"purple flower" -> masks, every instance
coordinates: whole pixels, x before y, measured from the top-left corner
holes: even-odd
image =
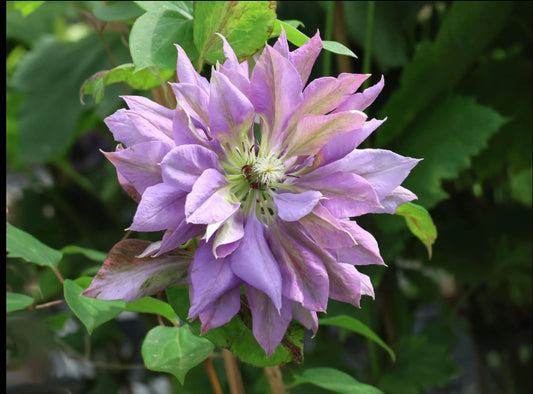
[[[265,47],[250,75],[248,62],[240,62],[223,36],[225,62],[212,69],[210,82],[197,73],[182,48],[178,46],[177,75],[180,83],[171,83],[178,105],[170,110],[143,97],[124,96],[130,109],[121,109],[105,120],[116,140],[126,145],[105,156],[115,165],[120,183],[139,203],[130,229],[136,231],[165,231],[162,240],[149,246],[141,256],[161,256],[175,249],[193,237],[202,236],[188,271],[191,307],[188,318],[202,320],[202,332],[229,322],[241,307],[241,286],[245,292],[252,317],[254,336],[269,356],[280,342],[291,320],[295,319],[314,332],[318,330],[317,312],[326,311],[329,298],[359,306],[361,295],[374,295],[370,279],[356,269],[357,265],[384,264],[375,239],[350,218],[369,213],[394,213],[399,205],[417,198],[414,194],[400,185],[418,161],[386,150],[357,148],[384,120],[368,119],[362,111],[373,102],[384,86],[383,78],[375,85],[360,93],[354,93],[370,75],[350,74],[316,79],[306,85],[313,64],[322,48],[318,33],[301,48],[290,52],[284,31],[274,45]],[[111,285],[128,293],[131,299],[131,283],[116,281]],[[97,296],[91,285],[85,294]],[[178,264],[183,270],[183,259]]]

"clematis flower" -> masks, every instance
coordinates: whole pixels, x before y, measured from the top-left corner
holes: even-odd
[[[240,63],[226,39],[221,35],[226,60],[212,69],[209,81],[197,73],[183,49],[178,44],[177,73],[179,83],[170,83],[177,100],[176,108],[168,109],[144,97],[124,96],[129,109],[120,109],[105,121],[117,141],[121,142],[116,151],[104,154],[115,165],[120,183],[140,203],[129,229],[142,232],[165,231],[161,240],[148,246],[139,257],[159,259],[194,237],[201,237],[188,271],[191,305],[188,318],[201,320],[203,333],[230,321],[241,308],[241,288],[251,312],[254,336],[269,357],[281,341],[292,318],[316,333],[318,326],[317,313],[326,311],[329,298],[359,306],[362,295],[375,296],[369,277],[356,269],[358,265],[384,264],[375,238],[353,219],[368,213],[394,213],[399,205],[417,198],[414,194],[400,185],[418,161],[382,149],[357,149],[360,144],[384,121],[368,118],[363,111],[373,102],[384,86],[383,78],[375,85],[361,92],[355,93],[369,75],[344,73],[336,77],[322,77],[307,83],[313,65],[323,46],[318,33],[300,48],[291,52],[283,31],[274,46],[266,45],[250,75],[248,62]],[[105,298],[107,293],[102,291],[106,284],[115,288],[114,298],[126,293],[131,301],[136,290],[141,297],[141,291],[125,280],[111,282],[100,276],[100,282],[92,285],[84,294]],[[183,270],[182,258],[176,264]]]

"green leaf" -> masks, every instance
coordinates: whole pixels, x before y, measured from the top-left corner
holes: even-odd
[[[131,55],[137,71],[149,67],[176,70],[177,52],[174,44],[179,44],[185,51],[191,59],[197,58],[197,53],[193,41],[193,21],[185,16],[181,12],[171,9],[160,9],[147,12],[136,20],[132,28],[129,40]]]
[[[152,68],[146,68],[135,72],[135,65],[131,63],[127,63],[116,67],[112,69],[98,72],[86,80],[80,88],[80,99],[83,103],[83,96],[87,94],[92,94],[96,103],[100,103],[103,99],[104,95],[104,87],[111,84],[119,82],[125,82],[133,88],[141,90],[146,90],[161,86],[164,82],[169,80],[174,75],[174,70],[155,70]]]
[[[25,93],[25,97],[19,108],[18,124],[19,130],[19,160],[24,163],[45,162],[58,158],[72,142],[80,114],[86,110],[76,98],[79,94],[79,88],[87,77],[99,70],[109,68],[108,60],[101,41],[95,34],[77,42],[59,42],[49,36],[40,41],[39,45],[25,55],[20,61],[11,81],[14,87]],[[118,35],[106,35],[106,40],[115,59],[123,59],[127,53]]]
[[[20,10],[23,16],[25,17],[30,14],[37,9],[40,5],[44,3],[44,1],[14,1],[14,8]]]
[[[97,262],[102,263],[105,259],[107,255],[106,253],[91,249],[85,248],[79,246],[73,245],[69,245],[62,248],[61,251],[64,255],[71,254],[82,254],[89,259]]]
[[[6,292],[6,313],[10,312],[24,309],[35,301],[33,298],[26,295],[10,292]]]
[[[172,10],[180,12],[182,15],[188,19],[193,19],[193,1],[156,1],[158,2],[150,1],[133,1],[140,7],[147,11],[168,10]]]
[[[366,384],[361,383],[346,373],[336,369],[330,368],[312,368],[307,370],[301,375],[294,375],[296,384],[308,383],[336,393],[347,394],[383,394],[383,392],[377,388]]]
[[[442,180],[456,178],[462,170],[469,168],[471,164],[471,157],[477,154],[487,146],[487,141],[508,120],[490,108],[477,104],[474,98],[450,96],[444,99],[424,115],[419,117],[418,121],[412,126],[408,135],[401,142],[395,150],[408,156],[425,158],[413,170],[404,183],[405,187],[415,192],[421,204],[428,209],[432,208],[439,202],[449,196],[441,187]]]
[[[222,40],[214,33],[218,33],[223,35],[232,47],[240,61],[252,56],[256,51],[262,47],[271,35],[276,17],[275,11],[276,1],[203,1],[195,3],[194,16],[194,42],[199,52],[200,65],[205,61],[213,64],[224,59]]]
[[[532,192],[531,181],[533,178],[533,172],[532,168],[529,168],[511,176],[510,181],[510,185],[511,191],[513,198],[526,206],[531,207],[532,203]]]
[[[119,315],[126,308],[126,302],[122,300],[102,300],[86,297],[81,294],[85,290],[74,281],[67,279],[64,283],[64,296],[66,301],[73,313],[77,316],[87,329],[90,335],[95,328]]]
[[[379,381],[378,387],[387,393],[393,394],[408,393],[419,393],[423,389],[427,387],[434,387],[447,381],[453,376],[459,372],[457,365],[453,363],[445,345],[440,345],[429,343],[425,337],[404,337],[399,340],[396,351],[398,357],[397,361],[389,371],[383,373]]]
[[[62,253],[60,251],[53,249],[42,243],[37,239],[31,235],[6,222],[6,243],[7,257],[18,257],[35,264],[43,266],[57,267],[62,257]]]
[[[442,24],[434,42],[422,42],[416,48],[413,59],[404,67],[400,81],[400,88],[393,93],[381,113],[389,119],[380,128],[380,132],[376,134],[376,146],[383,146],[389,143],[413,125],[418,125],[420,115],[437,107],[439,103],[435,103],[443,94],[451,92],[504,25],[513,5],[509,2],[493,2],[489,3],[469,2],[453,2]]]
[[[370,328],[360,321],[352,317],[343,315],[328,318],[324,318],[319,320],[319,325],[331,325],[339,327],[358,333],[375,342],[388,352],[392,360],[395,361],[396,357],[392,349],[375,334]]]
[[[208,339],[217,346],[229,349],[236,357],[247,363],[260,367],[278,365],[282,363],[294,361],[302,362],[303,358],[303,342],[304,328],[297,323],[291,323],[288,328],[287,332],[281,343],[270,357],[267,359],[264,351],[257,342],[251,330],[252,324],[249,310],[242,306],[240,312],[228,323],[221,327],[215,328],[208,331],[202,336]],[[174,286],[166,289],[166,292],[169,304],[173,307],[177,315],[183,320],[187,320],[189,305],[189,301],[188,286]],[[190,324],[195,333],[200,333],[200,321],[196,320]]]
[[[429,257],[431,260],[432,252],[432,246],[437,237],[437,230],[429,213],[424,207],[411,203],[407,203],[397,207],[396,214],[404,217],[408,227],[415,236],[420,239],[427,249]]]
[[[133,2],[131,1],[116,1],[114,2],[97,2],[92,11],[95,17],[101,20],[106,21],[123,21],[131,19],[139,16],[143,14],[144,10]]]
[[[175,313],[172,307],[167,303],[158,299],[151,297],[144,297],[132,302],[127,303],[125,310],[130,311],[136,312],[158,314],[164,316],[168,320],[173,323],[175,322]]]
[[[299,47],[305,44],[310,38],[306,35],[298,30],[294,23],[288,23],[293,21],[284,21],[276,20],[274,24],[274,28],[272,33],[270,37],[277,37],[280,35],[282,26],[285,31],[288,41],[295,45]],[[356,58],[355,53],[341,43],[334,41],[322,41],[324,49],[334,53],[349,56]]]
[[[142,347],[142,355],[146,368],[154,371],[167,372],[173,375],[183,384],[187,372],[207,358],[212,352],[214,348],[213,344],[207,339],[196,336],[190,331],[189,327],[185,325],[181,327],[174,327],[158,326],[149,331],[144,340]]]

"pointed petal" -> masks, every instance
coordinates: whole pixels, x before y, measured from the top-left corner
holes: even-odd
[[[181,192],[163,183],[148,187],[143,194],[132,223],[130,229],[136,231],[157,231],[177,228],[180,223],[184,220],[184,205],[186,196],[185,192]]]
[[[317,153],[321,147],[335,137],[349,132],[362,126],[367,118],[366,114],[359,111],[350,111],[341,113],[326,115],[305,115],[300,118],[293,133],[288,136],[286,142],[288,149],[286,157],[298,155],[312,155]]]
[[[233,274],[229,259],[216,259],[212,253],[212,246],[202,241],[195,253],[194,259],[190,266],[189,275],[189,293],[191,305],[189,311],[188,318],[193,320],[202,312],[207,308],[210,308],[223,294],[237,286],[241,283],[240,279]]]
[[[318,320],[316,311],[311,311],[305,308],[298,302],[293,302],[292,307],[292,314],[293,318],[302,324],[306,328],[312,330],[313,336],[317,334],[318,328]]]
[[[205,230],[205,226],[201,225],[193,224],[189,224],[182,220],[179,225],[174,229],[170,229],[165,232],[162,239],[159,252],[156,254],[158,255],[174,250],[188,241],[193,238],[201,235]]]
[[[145,97],[141,96],[124,95],[120,97],[125,100],[131,111],[142,114],[147,119],[157,128],[165,131],[165,134],[168,135],[168,131],[172,130],[172,126],[173,110],[165,107]]]
[[[179,83],[186,83],[195,85],[199,87],[207,93],[209,89],[209,84],[206,78],[202,76],[196,71],[186,53],[180,45],[175,44],[178,52],[177,61],[177,74]]]
[[[313,210],[316,205],[322,196],[321,192],[309,190],[301,193],[287,193],[277,194],[274,198],[274,202],[278,215],[282,220],[290,222],[299,220]]]
[[[203,224],[208,224],[226,220],[239,209],[240,203],[228,201],[229,197],[229,190],[226,180],[222,174],[214,169],[206,169],[200,176],[194,184],[191,191],[187,196],[185,204],[185,212],[188,223]]]
[[[213,328],[219,327],[231,321],[240,309],[241,304],[240,293],[240,289],[238,286],[229,290],[221,296],[213,303],[211,307],[207,308],[199,314],[200,319],[202,323],[201,330],[201,336],[209,330]]]
[[[188,144],[197,144],[206,140],[206,136],[204,132],[199,132],[194,125],[192,120],[188,113],[184,109],[178,102],[173,114],[173,129],[172,127],[174,141],[177,146]]]
[[[282,340],[285,333],[292,318],[291,307],[291,301],[283,297],[283,304],[280,309],[272,303],[271,299],[267,295],[253,287],[245,284],[246,293],[252,316],[252,331],[254,336],[265,352],[267,357],[271,355]]]
[[[358,110],[362,111],[372,104],[382,90],[384,86],[384,79],[383,75],[378,83],[366,89],[362,93],[357,93],[350,97],[335,110],[335,112],[345,111],[352,110]]]
[[[355,246],[348,248],[342,248],[335,251],[335,253],[339,262],[355,265],[368,265],[370,264],[385,265],[385,264],[381,256],[377,242],[371,234],[362,228],[353,221],[344,220],[340,222],[344,228],[353,236],[357,243]]]
[[[207,131],[209,123],[208,113],[209,89],[205,91],[198,86],[190,83],[169,83],[175,94],[178,102],[181,106],[189,115],[197,127],[199,126],[202,130]]]
[[[211,79],[209,103],[210,125],[211,135],[223,142],[232,142],[235,146],[245,139],[251,140],[251,128],[255,117],[254,108],[252,104],[244,94],[232,84],[226,76],[215,70],[212,70]]]
[[[110,251],[88,289],[84,291],[83,295],[105,300],[122,299],[131,302],[143,297],[152,295],[164,289],[168,286],[173,286],[186,282],[188,268],[192,258],[190,253],[183,251],[155,258],[137,258],[149,245],[150,241],[127,239],[117,243]]]
[[[167,184],[185,191],[190,192],[194,184],[202,173],[208,169],[217,167],[218,157],[214,152],[200,145],[189,144],[179,146],[170,151],[161,162],[161,169],[163,181]]]
[[[244,235],[244,221],[242,213],[243,212],[237,211],[234,215],[229,218],[221,227],[218,231],[213,243],[213,253],[216,258],[224,258],[230,254],[240,245],[240,241]]]
[[[273,49],[277,51],[279,53],[284,57],[288,59],[289,59],[289,47],[285,31],[283,27],[282,26],[281,31],[281,32],[276,42],[273,46]]]
[[[295,67],[299,74],[303,85],[307,82],[313,66],[319,54],[322,49],[322,42],[320,38],[319,31],[315,35],[302,46],[289,54],[289,59]]]
[[[141,196],[147,188],[154,185],[162,182],[161,167],[158,165],[169,151],[168,145],[158,141],[152,141],[150,142],[144,142],[125,149],[119,149],[115,152],[103,152],[106,158],[111,161],[121,175]]]
[[[244,237],[243,237],[239,246],[231,255],[231,265],[233,272],[245,282],[266,294],[272,301],[278,311],[281,307],[281,293],[282,281],[278,265],[265,239],[265,230],[262,223],[259,222],[252,211],[246,222]]]
[[[252,73],[251,82],[251,95],[250,99],[254,106],[256,113],[264,116],[267,126],[263,131],[262,138],[275,146],[279,136],[295,108],[299,105],[302,99],[302,91],[303,85],[298,72],[290,62],[275,50],[267,45],[256,64]]]
[[[298,242],[295,238],[291,237],[289,232],[280,228],[273,231],[273,236],[269,238],[273,253],[277,260],[282,278],[283,278],[282,291],[283,296],[294,301],[301,303],[305,308],[317,311],[325,311],[327,307],[329,290],[329,282],[326,270],[320,258],[308,248]]]
[[[357,307],[360,307],[360,300],[362,293],[361,274],[357,271],[353,265],[336,262],[332,260],[327,260],[324,262],[326,267],[330,281],[330,292],[329,297],[339,301],[349,303]]]
[[[383,208],[376,211],[376,213],[383,213],[394,214],[399,206],[407,202],[417,199],[417,196],[409,190],[398,185],[391,193],[381,200]]]

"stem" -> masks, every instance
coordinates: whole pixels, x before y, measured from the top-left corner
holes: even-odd
[[[41,309],[49,307],[63,303],[66,300],[60,299],[62,300],[57,300],[33,306],[33,309]]]
[[[372,377],[374,383],[377,382],[378,378],[380,375],[380,369],[379,364],[377,359],[375,343],[372,341],[368,339],[367,342],[367,348],[369,360],[370,360]]]
[[[285,387],[282,378],[282,374],[279,366],[273,366],[269,367],[265,367],[264,370],[272,390],[273,394],[286,394]]]
[[[325,40],[331,41],[333,37],[333,26],[335,10],[335,2],[326,2],[326,12],[325,35]],[[329,76],[331,73],[332,53],[329,51],[324,51],[323,64],[323,76]]]
[[[346,22],[344,8],[342,1],[335,1],[333,36],[335,41],[339,42],[349,48],[349,39],[348,41]],[[338,54],[336,57],[337,61],[337,68],[340,73],[351,73],[351,69],[352,59],[347,56]]]
[[[53,266],[50,267],[58,278],[62,285],[64,282],[64,280],[61,274],[57,268]]]
[[[242,380],[240,372],[235,358],[233,354],[227,349],[223,349],[222,353],[224,360],[225,366],[231,394],[245,394]]]
[[[206,358],[203,362],[210,380],[215,394],[223,394],[222,390],[215,372],[213,366],[212,362],[210,358]]]
[[[375,12],[375,1],[368,1],[367,12],[367,22],[364,48],[363,69],[363,74],[367,74],[370,73],[371,61],[372,50],[373,34],[374,18]],[[367,87],[369,83],[367,80],[363,85],[363,89]]]

